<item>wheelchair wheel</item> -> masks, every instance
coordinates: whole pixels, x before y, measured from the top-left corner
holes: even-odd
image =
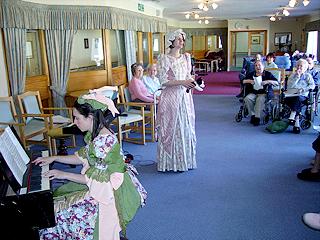
[[[309,120],[303,119],[300,124],[300,125],[303,130],[309,129],[311,126],[311,122]]]
[[[235,117],[235,121],[237,122],[241,122],[243,117],[241,112],[240,112],[236,114]]]

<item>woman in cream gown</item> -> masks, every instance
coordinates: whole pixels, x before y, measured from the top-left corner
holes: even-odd
[[[183,48],[185,40],[185,33],[179,29],[166,35],[167,46],[169,47],[169,54],[160,55],[158,63],[159,77],[160,82],[163,88],[160,98],[157,115],[157,124],[158,146],[157,154],[158,166],[158,171],[187,171],[196,168],[196,146],[195,123],[195,115],[192,94],[192,90],[187,94],[186,89],[194,87],[193,80],[191,73],[191,61],[190,54],[187,53],[183,54],[179,51]]]

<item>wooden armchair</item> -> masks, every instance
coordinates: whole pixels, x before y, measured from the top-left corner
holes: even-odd
[[[13,98],[11,96],[9,97],[0,97],[0,113],[1,111],[0,118],[0,133],[3,131],[5,127],[9,126],[13,126],[16,130],[20,137],[20,139],[24,145],[25,146],[26,146],[24,136],[24,124],[19,122],[18,116],[17,116]]]
[[[56,139],[63,139],[67,137],[71,137],[72,143],[72,147],[75,147],[75,138],[73,134],[56,134],[55,128],[62,127],[72,123],[72,108],[43,108],[39,91],[30,91],[25,93],[24,93],[17,96],[22,119],[22,120],[25,125],[25,137],[26,145],[34,143],[39,143],[43,142],[47,144],[50,151],[51,155],[57,154],[57,148]],[[68,118],[58,115],[54,115],[52,112],[56,110],[63,110],[67,111]],[[45,113],[46,110],[50,113]]]
[[[117,106],[118,105],[119,107],[123,106],[125,110],[121,115],[116,118],[113,122],[116,125],[119,143],[122,145],[122,141],[132,142],[138,144],[145,144],[145,108],[145,104],[123,103],[119,102],[119,98]],[[117,86],[108,86],[109,89],[114,88],[114,93],[112,93],[105,91],[106,96],[113,99],[119,97],[119,90]],[[140,131],[140,138],[136,137],[134,138],[129,135],[131,130],[136,131]],[[138,108],[136,112],[132,112],[126,111],[127,107],[131,107],[134,106]]]
[[[156,104],[154,103],[141,102],[141,103],[136,102],[132,102],[131,95],[128,88],[128,84],[125,84],[120,86],[120,97],[121,103],[127,104],[125,105],[126,112],[133,113],[137,113],[139,110],[133,107],[133,105],[142,105],[147,108],[144,112],[145,120],[146,128],[145,126],[146,132],[146,133],[151,135],[151,139],[146,139],[147,143],[149,141],[154,142],[155,140],[155,122],[156,108]]]

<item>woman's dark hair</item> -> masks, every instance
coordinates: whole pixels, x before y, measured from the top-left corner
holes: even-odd
[[[269,58],[274,58],[275,60],[275,54],[271,52],[272,53],[268,53],[266,56],[266,58],[271,57]]]
[[[175,48],[174,47],[174,43],[175,39],[173,40],[169,40],[172,44],[168,47],[171,49]],[[185,39],[184,34],[181,34],[182,37],[185,43]]]
[[[139,65],[140,66],[143,68],[143,65],[140,63],[135,63],[131,65],[131,72],[134,77],[136,69]]]
[[[75,109],[82,115],[87,118],[91,114],[93,118],[92,139],[93,139],[99,135],[99,133],[103,127],[109,128],[109,126],[114,119],[116,117],[113,117],[112,113],[108,110],[103,111],[99,109],[94,109],[91,105],[87,103],[81,104],[78,103],[78,101],[75,101],[74,106]]]

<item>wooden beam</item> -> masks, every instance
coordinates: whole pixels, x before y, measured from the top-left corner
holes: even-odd
[[[106,73],[106,84],[104,85],[109,85],[113,86],[114,84],[112,77],[112,65],[111,56],[110,37],[110,30],[106,29],[105,28],[102,32],[104,49],[104,61]]]
[[[137,36],[138,50],[137,62],[143,62],[143,33],[141,32],[137,32]]]

